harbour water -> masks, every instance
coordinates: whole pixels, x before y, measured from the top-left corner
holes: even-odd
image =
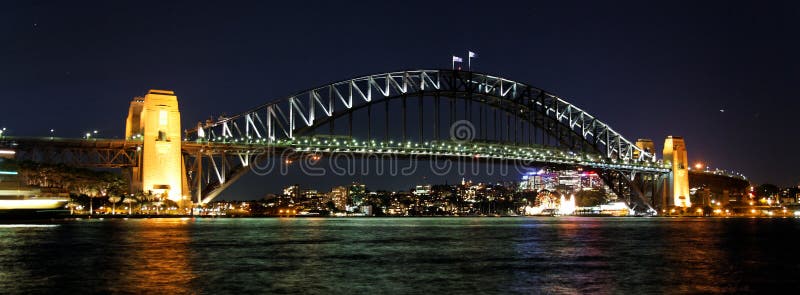
[[[71,220],[33,224],[0,224],[0,294],[37,293],[60,294],[83,293],[152,294],[296,294],[388,294],[590,293],[594,294],[707,293],[772,293],[800,288],[800,257],[793,239],[800,233],[800,219],[710,218],[515,218],[310,218],[100,219]]]

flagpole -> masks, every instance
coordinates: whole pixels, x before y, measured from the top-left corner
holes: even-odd
[[[455,70],[455,62],[459,62],[459,63],[463,64],[463,59],[454,55],[453,57],[452,55],[452,70]],[[461,70],[460,66],[459,69],[460,70]]]
[[[469,50],[467,55],[468,57],[468,68],[470,72],[471,70],[471,58],[473,57],[477,57],[477,56],[474,52],[470,51]]]

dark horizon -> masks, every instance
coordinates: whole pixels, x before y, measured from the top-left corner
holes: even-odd
[[[793,152],[800,142],[791,120],[800,104],[794,88],[800,73],[800,6],[795,2],[752,3],[744,1],[695,2],[687,1],[648,3],[629,1],[612,5],[578,2],[506,2],[486,6],[480,2],[427,2],[342,4],[323,2],[264,3],[242,2],[228,6],[183,1],[124,4],[94,1],[67,3],[44,1],[31,3],[16,2],[0,4],[0,27],[6,46],[0,48],[0,102],[0,127],[8,128],[7,135],[48,136],[51,128],[60,137],[80,137],[88,130],[98,130],[101,137],[123,137],[128,105],[132,97],[144,95],[149,89],[173,89],[178,96],[184,129],[211,116],[232,115],[302,90],[361,75],[406,69],[450,68],[452,55],[465,56],[468,49],[478,53],[472,69],[533,85],[553,93],[597,116],[633,142],[640,137],[653,139],[660,154],[666,135],[685,137],[690,162],[743,173],[756,183],[773,183],[783,186],[800,184],[800,158]],[[251,199],[295,183],[322,190],[357,179],[373,189],[407,187],[419,181],[450,183],[462,179],[457,175],[439,178],[422,173],[409,178],[372,177],[313,179],[295,173],[282,178],[247,176],[220,197],[224,199]]]

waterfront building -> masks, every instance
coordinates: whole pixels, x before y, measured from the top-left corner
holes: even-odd
[[[352,183],[347,190],[347,196],[349,204],[357,207],[363,204],[364,200],[366,196],[366,185],[357,183]]]
[[[286,187],[283,191],[283,195],[287,196],[291,198],[295,201],[298,201],[300,196],[300,186],[296,184]]]
[[[602,180],[596,172],[592,171],[570,170],[551,170],[544,169],[536,171],[531,171],[523,175],[518,187],[518,191],[523,192],[535,192],[543,190],[554,191],[569,194],[584,190],[591,190],[595,189],[599,190],[608,191]]]
[[[336,209],[340,211],[345,211],[348,204],[348,188],[342,186],[338,186],[333,188],[329,194],[329,199],[333,202]]]
[[[427,196],[431,194],[431,187],[433,187],[429,184],[427,185],[417,185],[412,193],[416,196]]]

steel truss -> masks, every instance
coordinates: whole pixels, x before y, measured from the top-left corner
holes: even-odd
[[[433,136],[439,139],[441,99],[449,99],[448,117],[452,126],[460,110],[456,110],[455,99],[464,101],[463,117],[479,122],[477,133],[486,138],[493,133],[495,141],[518,145],[518,136],[537,137],[535,128],[542,131],[540,135],[562,148],[581,153],[599,155],[605,162],[632,166],[627,168],[608,166],[603,170],[614,172],[609,176],[616,184],[610,186],[620,195],[634,195],[635,199],[649,199],[640,203],[648,205],[652,197],[637,185],[644,184],[635,177],[618,177],[640,170],[647,170],[646,164],[658,166],[655,155],[642,150],[594,116],[550,93],[523,83],[481,73],[447,70],[416,70],[378,74],[355,78],[304,91],[263,105],[237,115],[203,123],[198,123],[197,127],[186,131],[186,143],[205,144],[208,148],[199,154],[190,152],[186,154],[188,171],[199,176],[194,178],[196,194],[202,195],[204,200],[212,199],[239,177],[248,172],[248,167],[263,147],[275,147],[303,151],[303,147],[296,146],[288,147],[282,145],[287,141],[296,141],[314,133],[320,126],[329,125],[332,134],[335,120],[346,116],[350,127],[347,137],[352,138],[353,112],[365,109],[370,121],[365,127],[371,140],[373,132],[372,119],[373,107],[378,107],[387,113],[385,127],[389,129],[389,100],[402,100],[402,133],[394,137],[406,142],[407,99],[419,98],[420,136],[424,133],[422,99],[431,99],[435,102],[433,111],[425,114],[434,116]],[[473,116],[473,103],[481,106],[477,120]],[[664,173],[668,171],[661,166],[651,173]],[[488,121],[493,121],[493,130],[488,130]],[[206,171],[205,177],[197,171]],[[524,132],[516,131],[519,125]],[[502,122],[505,116],[505,127]]]
[[[22,161],[30,161],[52,163],[62,163],[70,166],[100,168],[125,168],[139,166],[139,160],[142,146],[141,141],[135,141],[104,139],[89,139],[39,138],[4,137],[0,142],[0,146],[12,149],[16,152],[15,159]]]
[[[598,174],[604,182],[607,185],[633,209],[639,212],[657,213],[657,210],[663,209],[664,205],[663,199],[667,172],[648,171],[609,169],[598,170]]]
[[[607,157],[627,161],[656,161],[655,155],[645,152],[606,124],[579,108],[544,90],[510,80],[481,73],[447,70],[417,70],[379,74],[351,79],[308,90],[258,107],[234,116],[200,124],[195,128],[186,131],[186,138],[191,141],[230,141],[271,143],[281,139],[294,139],[299,131],[316,128],[320,125],[318,118],[329,119],[339,114],[351,113],[355,109],[368,106],[385,99],[430,95],[468,99],[500,108],[524,120],[537,123],[563,141],[569,140],[568,134],[577,136]]]

